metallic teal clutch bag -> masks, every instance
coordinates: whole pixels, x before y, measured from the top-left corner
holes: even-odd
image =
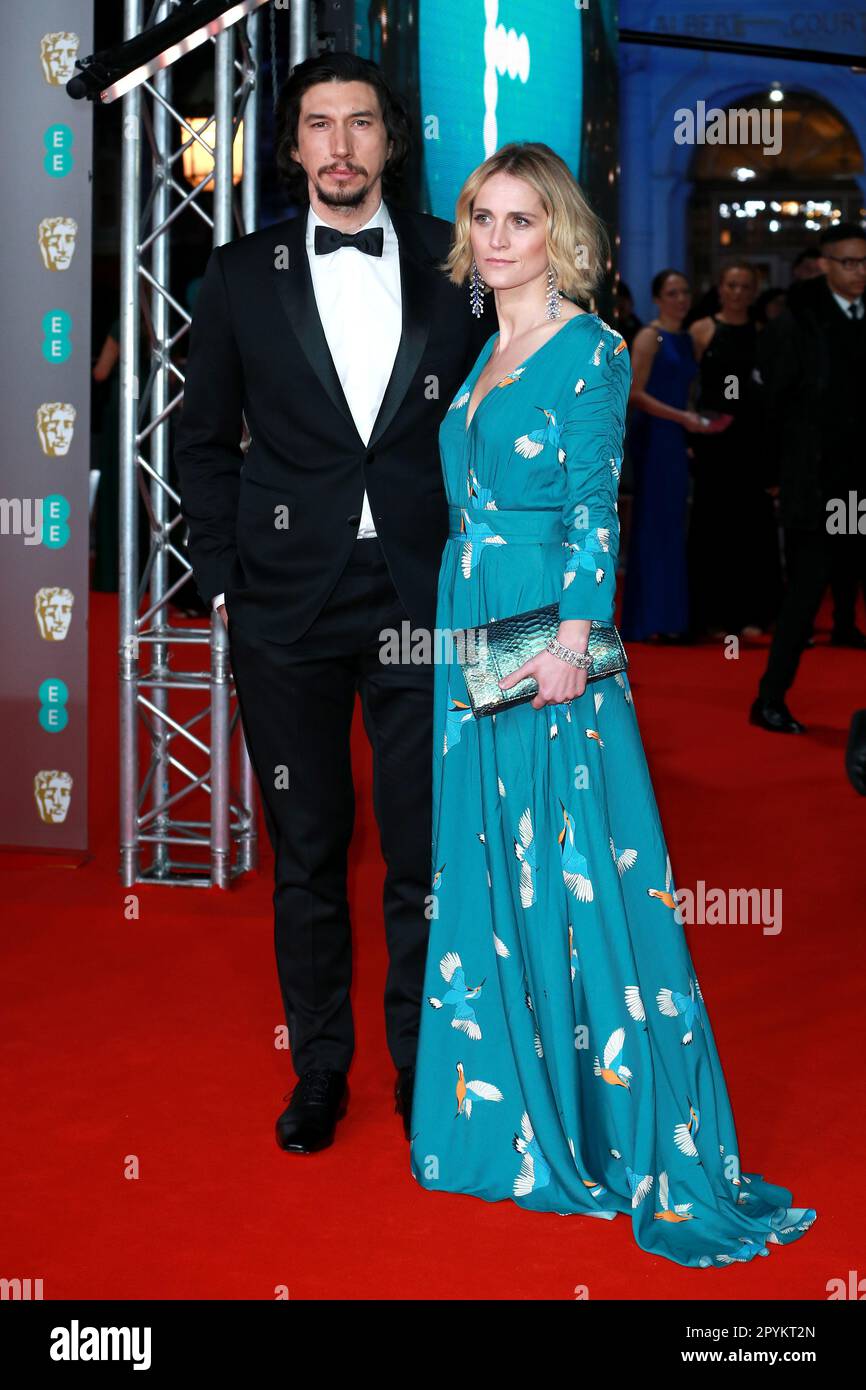
[[[474,715],[478,717],[498,713],[504,709],[531,699],[537,692],[537,682],[531,677],[526,677],[508,691],[501,690],[497,682],[544,649],[547,639],[556,636],[560,623],[558,602],[472,628],[456,630],[453,635]],[[625,670],[628,659],[616,626],[592,621],[587,650],[593,663],[586,679],[590,682]]]

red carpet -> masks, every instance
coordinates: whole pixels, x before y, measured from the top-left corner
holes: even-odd
[[[779,935],[764,935],[760,925],[693,926],[686,929],[733,1099],[743,1166],[791,1189],[795,1205],[816,1207],[818,1222],[799,1242],[748,1265],[712,1271],[684,1269],[639,1250],[625,1216],[610,1222],[537,1214],[464,1196],[425,1193],[414,1184],[394,1103],[382,1012],[385,954],[379,904],[382,870],[371,806],[369,751],[358,721],[356,736],[358,807],[351,879],[355,924],[356,1057],[350,1074],[351,1102],[334,1148],[312,1158],[286,1156],[276,1147],[272,1126],[294,1077],[287,1054],[273,1050],[273,1033],[282,1020],[272,948],[270,851],[262,826],[262,866],[228,892],[138,886],[140,919],[127,921],[117,867],[116,601],[92,595],[92,856],[77,868],[22,854],[2,856],[4,921],[3,1277],[42,1278],[45,1298],[272,1299],[281,1285],[296,1299],[571,1299],[582,1285],[592,1298],[826,1299],[826,1282],[858,1268],[866,1226],[858,1174],[863,1137],[862,950],[866,806],[844,778],[843,753],[851,710],[866,704],[866,655],[823,646],[806,652],[790,706],[811,730],[806,738],[777,737],[749,727],[746,715],[766,653],[756,647],[727,662],[718,647],[631,650],[635,706],[654,779],[677,885],[782,889],[783,925]]]

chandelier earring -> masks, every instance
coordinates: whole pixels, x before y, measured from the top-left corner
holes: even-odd
[[[484,299],[485,283],[482,279],[475,260],[473,259],[470,275],[470,282],[469,287],[471,312],[476,318],[480,318],[484,311]]]
[[[556,272],[551,264],[548,269],[547,281],[548,285],[547,294],[547,319],[554,320],[561,317],[561,292],[558,287]]]

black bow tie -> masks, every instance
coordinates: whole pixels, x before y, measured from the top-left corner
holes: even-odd
[[[849,316],[854,320],[859,320],[860,316],[859,310],[860,306],[859,301],[850,302],[849,300],[848,309]]]
[[[367,228],[353,234],[347,234],[326,225],[315,225],[314,246],[317,255],[330,253],[346,246],[353,247],[366,254],[381,257],[383,253],[384,231],[382,227]]]

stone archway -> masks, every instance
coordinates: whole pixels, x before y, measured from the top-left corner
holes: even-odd
[[[761,144],[696,144],[690,161],[691,190],[687,214],[691,277],[698,293],[714,282],[723,264],[745,259],[760,268],[765,284],[788,284],[790,263],[801,249],[815,242],[819,232],[833,221],[848,220],[866,223],[866,207],[861,182],[864,170],[863,152],[847,120],[824,98],[803,90],[785,90],[773,113],[782,120],[779,153],[765,153]],[[766,88],[729,100],[725,109],[767,110],[772,104]]]

